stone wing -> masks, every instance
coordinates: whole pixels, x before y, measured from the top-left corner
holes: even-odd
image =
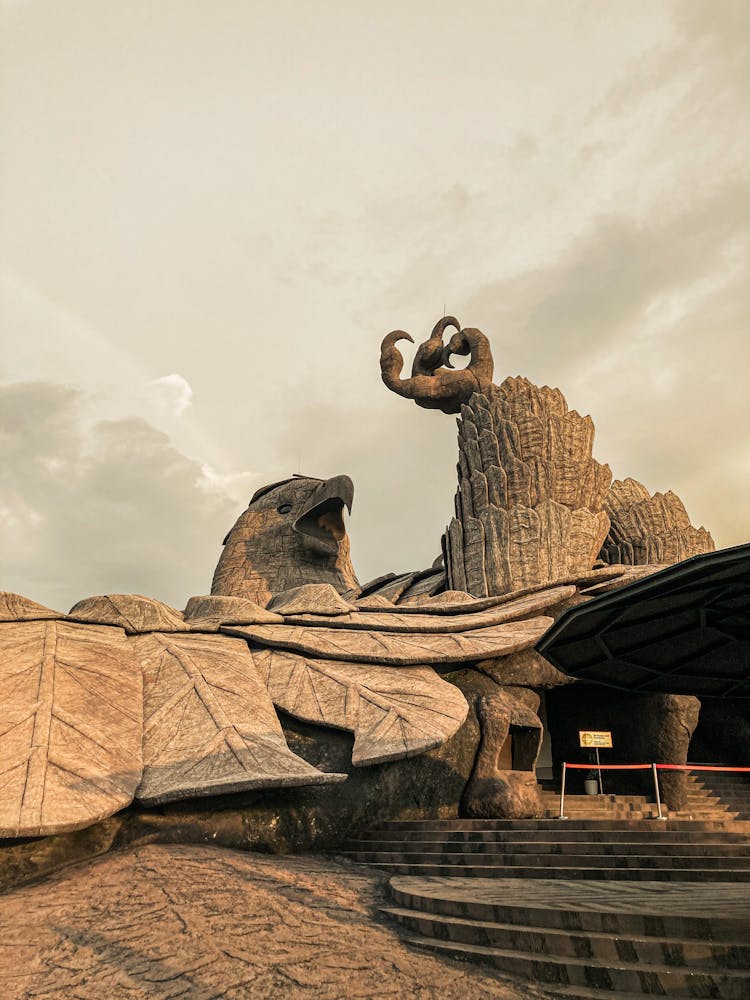
[[[553,623],[553,618],[542,616],[533,619],[474,629],[464,633],[396,633],[327,627],[285,625],[229,626],[222,628],[222,632],[241,637],[259,645],[285,649],[314,657],[360,663],[371,663],[398,667],[431,664],[457,664],[506,655],[533,646]]]
[[[3,707],[0,741],[0,837],[34,837],[82,829],[107,817],[130,804],[141,775],[142,682],[124,632],[118,628],[77,625],[54,619],[0,624],[0,703]]]
[[[352,761],[355,766],[370,765],[417,755],[442,744],[454,734],[466,718],[468,707],[463,695],[457,687],[444,681],[428,666],[408,667],[397,670],[387,666],[310,658],[283,649],[254,650],[252,656],[274,703],[291,715],[308,722],[352,731],[355,736]]]
[[[477,629],[506,624],[548,609],[575,595],[576,587],[572,585],[551,588],[515,600],[474,610],[471,604],[462,605],[467,613],[461,614],[451,613],[451,605],[447,614],[439,605],[430,608],[422,606],[393,606],[388,610],[383,609],[376,611],[364,610],[340,614],[334,617],[311,614],[287,615],[284,620],[287,625],[315,626],[385,632],[431,634],[472,632]],[[481,605],[485,602],[470,602]]]
[[[140,802],[155,804],[178,799],[254,789],[327,783],[344,780],[346,775],[321,772],[290,751],[265,686],[256,669],[246,643],[219,635],[152,633],[131,639],[144,676],[144,775],[137,794]]]

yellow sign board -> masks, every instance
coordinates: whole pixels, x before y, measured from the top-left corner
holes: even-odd
[[[581,748],[613,748],[612,735],[610,731],[579,731],[579,739]]]

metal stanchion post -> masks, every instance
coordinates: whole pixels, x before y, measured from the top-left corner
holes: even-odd
[[[566,819],[564,812],[564,799],[565,795],[566,773],[566,762],[563,762],[562,778],[561,787],[560,808],[560,812],[559,819]]]
[[[654,782],[658,816],[656,817],[660,820],[666,820],[662,813],[661,802],[658,778],[658,773],[656,764],[652,762],[652,767]]]

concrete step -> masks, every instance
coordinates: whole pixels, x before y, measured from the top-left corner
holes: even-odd
[[[553,991],[558,984],[567,987],[606,990],[611,997],[622,997],[625,992],[641,996],[645,993],[657,993],[663,996],[702,998],[720,997],[724,1000],[750,1000],[750,981],[745,970],[731,971],[695,970],[659,964],[642,963],[637,966],[612,963],[591,958],[567,958],[557,959],[546,956],[534,957],[514,950],[475,945],[468,945],[419,936],[405,939],[416,946],[442,954],[491,965],[507,973],[532,981],[541,986],[550,986]]]
[[[530,954],[537,958],[548,956],[558,958],[595,958],[602,961],[621,963],[667,964],[671,967],[689,966],[696,969],[735,969],[750,968],[750,945],[746,940],[717,942],[665,936],[624,936],[618,933],[589,931],[574,932],[530,924],[507,923],[430,913],[403,907],[386,907],[381,910],[409,931],[444,941],[508,949]]]
[[[642,938],[651,936],[715,942],[750,941],[750,897],[743,886],[738,890],[732,883],[719,882],[686,886],[670,884],[621,885],[609,887],[598,882],[569,883],[542,879],[533,881],[453,878],[436,880],[407,876],[393,876],[389,883],[390,894],[397,906],[426,913],[565,931],[569,933],[600,933]]]
[[[649,881],[641,883],[575,882],[550,880],[437,878],[395,877],[389,883],[395,906],[384,911],[403,926],[412,944],[452,957],[486,964],[533,982],[552,996],[590,1000],[633,1000],[648,995],[723,998],[727,1000],[748,1000],[750,984],[750,895],[735,884],[720,882],[687,886]]]
[[[348,854],[359,853],[386,852],[406,854],[423,854],[436,852],[442,854],[530,855],[539,855],[556,858],[560,856],[597,855],[605,856],[622,855],[647,855],[653,857],[676,856],[701,858],[705,857],[750,858],[750,842],[738,843],[715,841],[700,843],[686,843],[679,840],[598,842],[584,841],[561,842],[554,840],[538,841],[517,840],[459,841],[431,840],[349,840],[344,847]]]
[[[557,821],[551,826],[545,824],[538,829],[510,830],[494,828],[473,827],[468,829],[436,830],[424,827],[414,830],[395,830],[383,827],[376,829],[360,831],[356,842],[383,841],[407,843],[434,841],[448,843],[530,843],[534,842],[575,843],[680,843],[701,844],[710,843],[745,844],[750,843],[750,833],[722,829],[694,830],[675,829],[673,823],[652,821],[642,825],[631,824],[625,830],[613,830],[603,823],[596,828],[580,829],[570,825],[570,821]]]
[[[563,821],[553,818],[537,819],[489,819],[473,820],[463,819],[390,821],[380,824],[378,829],[402,832],[425,830],[448,831],[494,830],[501,831],[532,831],[544,829],[559,829],[561,823],[569,830],[620,832],[639,830],[662,833],[670,831],[692,832],[722,830],[750,835],[750,822],[741,822],[670,820],[663,822],[648,820],[600,820],[578,819]]]
[[[537,854],[513,852],[433,851],[429,852],[405,850],[389,851],[370,850],[366,851],[343,851],[343,856],[362,864],[392,865],[413,864],[425,865],[477,867],[481,866],[567,869],[591,868],[657,870],[699,870],[716,871],[731,870],[733,876],[746,869],[750,878],[750,856],[701,856],[637,854],[598,854],[594,853],[566,854],[547,853]]]
[[[594,795],[582,794],[573,794],[566,792],[566,799],[570,799],[576,801],[605,801],[610,802],[645,803],[649,801],[648,797],[643,795],[635,795],[608,793],[599,793]],[[559,799],[560,793],[559,788],[557,791],[549,790],[541,790],[540,794],[542,799],[551,798]]]
[[[540,865],[494,865],[486,864],[410,862],[392,862],[360,861],[371,868],[395,874],[425,877],[444,877],[532,879],[536,878],[578,880],[705,882],[711,883],[717,880],[739,883],[750,882],[750,869],[726,867],[722,868],[694,867],[671,868],[625,867],[605,867],[583,864],[579,867]]]

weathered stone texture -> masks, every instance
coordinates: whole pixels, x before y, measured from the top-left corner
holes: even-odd
[[[382,380],[387,387],[397,394],[413,400],[421,407],[440,410],[449,414],[457,413],[476,391],[485,392],[492,383],[494,364],[488,340],[482,332],[474,328],[466,328],[455,334],[445,348],[440,347],[447,321],[458,327],[453,317],[448,317],[436,326],[429,340],[419,347],[412,377],[401,379],[404,362],[403,356],[396,346],[400,340],[414,341],[408,333],[399,330],[389,333],[382,342],[380,363]],[[469,363],[465,369],[453,370],[442,367],[454,354],[470,355]]]
[[[33,621],[65,618],[65,614],[50,609],[16,593],[8,592],[0,592],[0,622]]]
[[[527,688],[514,686],[500,687],[491,677],[472,669],[461,668],[444,676],[461,689],[469,705],[467,722],[460,732],[472,725],[480,735],[480,743],[461,797],[461,815],[485,818],[536,815],[541,806],[535,775],[533,770],[541,742],[542,726],[536,713],[539,705],[539,695]],[[500,766],[499,758],[513,726],[513,737],[520,739],[512,760],[520,770]]]
[[[538,689],[552,688],[565,684],[573,683],[573,679],[556,668],[543,657],[532,649],[528,649],[507,656],[479,661],[475,665],[476,669],[490,677],[499,685],[523,686]]]
[[[610,518],[611,526],[601,551],[601,558],[610,563],[635,564],[672,564],[694,555],[714,551],[715,545],[709,532],[704,527],[694,528],[682,502],[673,492],[650,494],[644,485],[631,478],[614,481],[605,497],[604,506]]]
[[[494,605],[474,612],[466,605],[468,614],[439,614],[440,606],[436,605],[432,613],[413,613],[415,609],[411,608],[405,613],[400,613],[401,605],[382,612],[371,611],[342,614],[335,618],[310,614],[302,615],[286,615],[285,622],[290,625],[315,626],[395,633],[420,633],[434,635],[445,633],[462,633],[521,620],[559,604],[577,593],[574,585],[549,589],[513,601]]]
[[[542,616],[528,620],[477,629],[464,633],[385,633],[346,629],[296,626],[225,626],[222,631],[264,646],[286,649],[312,656],[358,663],[373,663],[400,666],[470,662],[495,656],[505,655],[534,645],[552,623],[552,618]]]
[[[456,515],[447,528],[443,541],[448,587],[466,590],[478,597],[556,582],[591,569],[609,528],[609,520],[601,506],[611,478],[610,469],[591,458],[594,430],[592,420],[568,409],[560,390],[541,389],[522,378],[508,378],[499,386],[492,385],[482,394],[476,392],[462,409],[458,425],[459,458]]]
[[[355,610],[355,605],[343,599],[335,589],[329,584],[310,583],[289,590],[276,595],[268,605],[268,610],[285,617],[303,615],[336,616],[346,615]]]
[[[128,635],[155,631],[168,632],[184,632],[190,630],[180,612],[157,600],[138,595],[124,594],[97,596],[84,599],[76,603],[69,613],[68,618],[74,621],[117,626],[124,629]]]
[[[289,750],[268,693],[245,642],[221,636],[182,635],[152,633],[131,640],[144,677],[143,776],[137,795],[142,802],[154,804],[182,798],[256,789],[342,780],[342,775],[323,775]]]
[[[247,598],[265,607],[274,595],[311,582],[329,583],[340,593],[358,588],[358,583],[351,563],[349,541],[343,523],[343,507],[352,507],[353,487],[348,477],[340,476],[328,481],[299,477],[259,490],[225,539],[223,552],[215,569],[211,593]]]
[[[141,776],[142,687],[140,674],[122,629],[81,625],[58,621],[36,621],[0,625],[0,702],[4,711],[0,739],[0,837],[34,837],[83,828],[109,816],[130,803]]]
[[[212,846],[231,838],[226,816],[215,816],[212,844],[145,846],[93,861],[42,884],[20,888],[4,897],[0,920],[0,962],[3,1000],[28,1000],[33,997],[84,1000],[166,1000],[173,997],[194,1000],[360,1000],[377,997],[407,1000],[535,1000],[542,996],[533,986],[512,983],[494,970],[456,962],[415,949],[387,926],[379,911],[387,903],[382,879],[366,869],[320,857],[274,857]]]
[[[355,736],[352,758],[353,765],[362,766],[413,756],[440,745],[452,737],[466,718],[467,708],[465,699],[456,687],[441,680],[430,666],[406,667],[398,671],[384,666],[308,658],[285,650],[255,650],[253,659],[275,705],[291,715],[304,721],[352,731]]]
[[[282,623],[283,617],[260,606],[253,602],[243,598],[218,595],[194,596],[188,600],[184,613],[184,620],[192,631],[217,631],[221,624],[259,624]]]

